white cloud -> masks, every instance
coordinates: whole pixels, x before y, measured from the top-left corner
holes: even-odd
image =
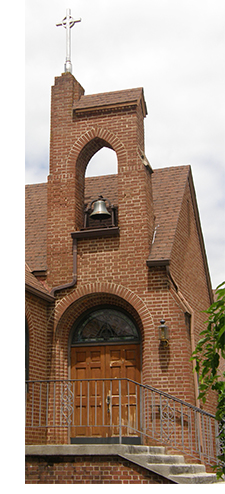
[[[145,127],[146,154],[153,168],[178,165],[182,163],[191,164],[193,173],[212,281],[214,287],[225,278],[224,200],[224,183],[225,155],[224,148],[225,108],[224,93],[225,71],[224,55],[225,47],[225,4],[223,0],[111,0],[78,0],[69,5],[67,0],[27,0],[26,5],[26,142],[27,182],[45,181],[48,173],[50,111],[50,88],[54,83],[54,78],[63,72],[65,57],[65,29],[54,26],[65,16],[66,8],[71,7],[73,19],[82,18],[82,22],[75,25],[72,31],[72,57],[73,73],[89,94],[143,86],[148,110]]]

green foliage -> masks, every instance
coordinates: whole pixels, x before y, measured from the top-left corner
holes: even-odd
[[[225,358],[225,281],[216,288],[216,301],[205,311],[208,315],[207,324],[207,328],[200,333],[201,338],[196,347],[191,359],[196,361],[196,365],[195,369],[199,376],[199,398],[205,403],[208,390],[212,389],[216,391],[218,395],[216,418],[220,423],[220,427],[219,436],[221,448],[221,453],[218,457],[218,463],[216,469],[218,478],[221,478],[225,473],[225,371],[222,375],[219,372],[220,357]]]

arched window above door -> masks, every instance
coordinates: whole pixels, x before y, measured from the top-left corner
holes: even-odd
[[[138,329],[135,323],[127,313],[116,307],[99,307],[87,312],[73,325],[72,341],[70,345],[99,343],[130,342],[139,342],[140,340]]]

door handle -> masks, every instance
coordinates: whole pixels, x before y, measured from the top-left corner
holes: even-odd
[[[110,395],[108,395],[106,400],[107,406],[107,413],[110,413]]]

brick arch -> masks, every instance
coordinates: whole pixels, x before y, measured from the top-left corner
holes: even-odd
[[[124,145],[118,137],[112,132],[100,127],[95,126],[91,128],[84,133],[79,138],[74,144],[71,149],[67,161],[67,170],[71,169],[78,160],[83,150],[89,145],[90,145],[90,151],[87,155],[88,162],[94,154],[103,147],[108,147],[115,151],[117,155],[118,162],[127,162],[127,153]],[[90,144],[93,140],[97,144],[92,149]]]
[[[137,295],[129,289],[121,285],[117,285],[112,283],[102,282],[98,282],[82,286],[62,299],[58,304],[55,311],[55,318],[54,322],[55,334],[55,338],[57,341],[60,323],[64,315],[71,305],[80,300],[88,296],[92,296],[98,294],[106,294],[118,297],[126,302],[136,311],[140,318],[143,328],[147,325],[153,325],[153,320],[152,315],[143,300]],[[142,333],[142,337],[144,336]]]
[[[102,128],[96,126],[91,128],[81,135],[71,148],[66,164],[67,175],[73,174],[75,169],[75,210],[76,212],[75,225],[78,230],[83,227],[83,208],[84,200],[85,178],[85,170],[90,160],[98,151],[104,147],[107,147],[115,151],[118,163],[118,173],[122,165],[124,167],[127,163],[127,153],[124,145],[114,133]]]
[[[53,346],[54,348],[52,364],[52,377],[56,378],[65,379],[69,378],[69,360],[70,348],[69,348],[71,329],[75,318],[79,317],[85,310],[101,303],[110,303],[124,309],[133,316],[137,323],[140,330],[142,343],[142,365],[143,379],[145,379],[146,369],[149,360],[148,349],[151,343],[151,337],[154,331],[154,326],[152,314],[142,299],[132,291],[123,286],[110,283],[104,282],[81,286],[65,297],[58,303],[55,309]]]

